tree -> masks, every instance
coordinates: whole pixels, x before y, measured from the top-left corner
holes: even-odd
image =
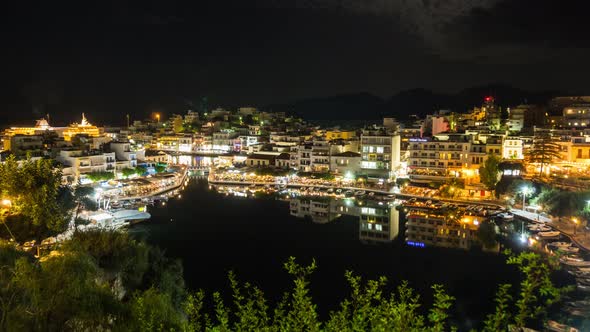
[[[551,163],[554,159],[561,159],[561,153],[560,155],[561,148],[559,144],[552,138],[550,134],[546,132],[543,132],[534,136],[532,148],[526,151],[525,154],[527,158],[530,163],[540,163],[540,169],[539,176],[543,176],[544,172],[544,166]]]
[[[137,172],[135,168],[131,168],[125,167],[127,168],[122,169],[121,174],[122,172],[123,177],[125,177],[126,178],[131,176],[137,174]]]
[[[164,165],[157,164],[155,167],[156,174],[157,173],[161,173],[165,171],[166,170],[166,166]]]
[[[38,236],[46,230],[57,232],[64,231],[69,217],[69,211],[64,209],[60,201],[62,173],[60,168],[55,168],[53,162],[48,159],[41,159],[33,160],[29,158],[21,162],[17,162],[14,157],[9,157],[5,162],[0,164],[0,198],[11,200],[11,207],[9,213],[17,220],[26,225],[28,229],[37,228],[36,235]]]
[[[494,191],[499,180],[500,171],[499,166],[501,159],[494,154],[490,154],[487,158],[483,165],[479,169],[480,178],[481,182],[485,185],[488,190]]]
[[[556,257],[550,257],[546,258],[534,252],[523,252],[514,256],[509,250],[504,252],[508,255],[507,264],[515,265],[524,277],[520,283],[518,297],[513,299],[509,291],[513,286],[509,284],[500,285],[495,301],[497,305],[494,313],[487,316],[484,331],[496,331],[521,330],[531,323],[539,326],[539,320],[545,320],[550,307],[559,302],[564,294],[572,290],[572,287],[555,287],[550,278],[552,273],[560,267]]]
[[[114,173],[113,172],[105,171],[96,171],[94,172],[86,173],[85,175],[88,180],[95,182],[108,181],[114,179],[115,177]]]

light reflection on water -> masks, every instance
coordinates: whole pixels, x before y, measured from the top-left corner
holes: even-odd
[[[474,251],[408,247],[403,228],[405,221],[404,212],[397,209],[393,201],[353,197],[334,199],[324,195],[310,195],[310,189],[305,195],[294,197],[287,192],[279,197],[252,193],[248,198],[229,194],[229,189],[212,190],[205,180],[193,179],[179,197],[171,198],[165,206],[157,205],[150,208],[152,218],[132,230],[146,237],[149,242],[165,250],[168,256],[182,259],[187,285],[192,289],[225,290],[227,286],[226,272],[231,269],[235,270],[242,280],[252,281],[272,296],[280,296],[290,284],[289,276],[282,270],[282,263],[293,255],[302,263],[308,263],[314,258],[320,266],[312,281],[312,294],[320,306],[320,313],[324,315],[333,310],[348,288],[343,276],[344,271],[353,270],[367,278],[375,278],[381,275],[387,276],[394,287],[402,280],[409,280],[419,293],[430,294],[430,284],[443,283],[457,299],[458,316],[476,317],[489,311],[487,299],[492,299],[497,284],[507,282],[514,278],[501,256]]]

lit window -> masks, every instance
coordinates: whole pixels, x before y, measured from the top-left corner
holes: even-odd
[[[384,152],[384,148],[382,147],[376,147],[376,152],[378,153],[382,153]]]
[[[361,168],[368,169],[377,169],[377,162],[373,161],[362,161],[361,164]]]

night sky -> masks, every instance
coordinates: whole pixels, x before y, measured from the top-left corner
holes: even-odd
[[[499,82],[528,90],[551,89],[566,91],[586,91],[590,74],[587,13],[586,1],[524,0],[357,0],[233,0],[199,1],[176,2],[168,1],[141,1],[131,5],[123,1],[77,2],[44,1],[38,3],[17,1],[19,8],[3,7],[2,28],[0,123],[33,119],[49,112],[66,123],[83,111],[100,122],[121,118],[126,112],[140,118],[152,111],[180,112],[207,95],[211,106],[265,105],[315,97],[362,92],[388,97],[402,90],[419,87],[441,92],[453,92],[471,86]]]

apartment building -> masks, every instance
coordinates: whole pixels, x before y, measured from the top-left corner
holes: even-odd
[[[125,162],[131,167],[137,167],[138,151],[131,151],[131,144],[128,142],[110,142],[110,150],[115,153],[116,158],[118,162]],[[144,154],[143,150],[138,154]]]
[[[416,138],[410,139],[408,163],[409,175],[411,181],[424,183],[433,182],[443,182],[455,177],[460,177],[462,168],[466,167],[470,164],[469,155],[471,144],[469,135],[459,134],[449,134],[445,135],[437,135],[431,138]]]
[[[395,170],[399,168],[400,164],[400,144],[401,142],[400,135],[392,133],[383,127],[375,127],[362,130],[361,137],[361,172],[369,177],[369,179],[379,179],[384,180],[391,179]]]
[[[102,172],[111,171],[115,172],[117,168],[117,162],[115,152],[105,153],[98,151],[86,151],[74,149],[61,150],[60,153],[55,159],[60,162],[65,166],[70,168],[73,181],[84,180],[84,174],[95,172]],[[128,163],[125,167],[129,167]]]
[[[323,139],[316,138],[309,142],[306,142],[297,146],[292,149],[292,166],[300,171],[307,172],[326,172],[330,171],[330,143]]]

